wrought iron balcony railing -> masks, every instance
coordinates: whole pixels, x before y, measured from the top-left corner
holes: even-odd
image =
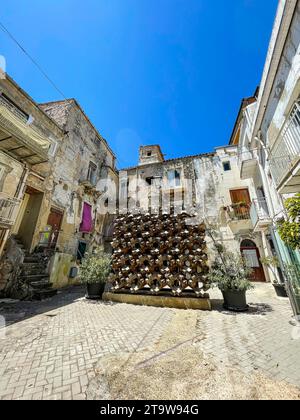
[[[0,225],[5,227],[8,228],[12,226],[15,222],[17,215],[18,210],[19,208],[20,200],[12,197],[10,197],[6,194],[2,192],[0,194]]]
[[[250,206],[247,204],[241,203],[243,204],[238,203],[234,204],[233,204],[228,207],[227,208],[227,213],[230,219],[230,220],[234,221],[245,220],[249,220],[250,218]]]
[[[270,152],[270,166],[271,172],[277,187],[279,187],[287,175],[291,172],[295,165],[300,159],[300,99],[295,104],[289,116],[279,134]]]

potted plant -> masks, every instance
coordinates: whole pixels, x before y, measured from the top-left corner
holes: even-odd
[[[279,260],[277,256],[271,256],[269,257],[264,257],[260,259],[261,263],[267,265],[271,270],[274,275],[275,279],[272,283],[273,286],[278,297],[288,297],[285,286],[285,282],[281,282],[276,279],[277,278],[276,267],[280,267]]]
[[[86,285],[86,298],[91,299],[100,299],[104,291],[106,281],[111,270],[111,256],[103,251],[102,249],[97,249],[92,252],[88,252],[82,260],[79,272],[79,277],[82,283]]]
[[[253,286],[249,279],[252,269],[247,266],[242,256],[230,252],[226,252],[222,246],[216,246],[218,253],[209,273],[209,279],[212,286],[217,286],[222,292],[224,300],[224,308],[230,310],[240,312],[249,310],[246,301],[246,291],[254,287]]]

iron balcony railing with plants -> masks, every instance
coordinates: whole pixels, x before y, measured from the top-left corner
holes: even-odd
[[[283,126],[270,152],[270,165],[271,173],[278,188],[286,176],[294,167],[296,163],[300,160],[300,98],[294,105],[290,114]]]
[[[231,220],[235,221],[242,220],[249,220],[250,218],[250,205],[246,203],[235,203],[225,208],[230,219]]]
[[[18,210],[19,208],[20,200],[16,198],[11,197],[6,194],[2,192],[0,194],[0,225],[5,227],[8,228],[12,226],[15,222],[17,215]]]

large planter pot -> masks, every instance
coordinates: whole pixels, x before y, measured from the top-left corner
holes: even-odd
[[[273,283],[274,288],[278,297],[288,297],[285,286],[283,283]]]
[[[248,310],[248,306],[246,302],[246,291],[242,291],[230,289],[227,290],[222,292],[224,300],[224,302],[223,307],[228,310],[239,312],[247,311]]]
[[[92,283],[86,285],[86,298],[89,299],[101,299],[105,287],[105,283]]]

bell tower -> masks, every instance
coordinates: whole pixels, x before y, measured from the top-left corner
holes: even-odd
[[[161,151],[161,149],[159,145],[151,145],[147,146],[140,146],[139,153],[139,161],[138,165],[140,166],[153,163],[157,163],[162,162],[164,161],[164,157]]]

